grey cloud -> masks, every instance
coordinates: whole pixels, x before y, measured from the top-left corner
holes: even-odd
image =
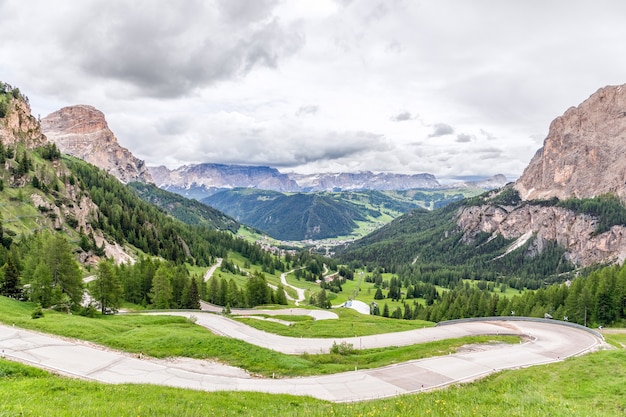
[[[431,137],[438,137],[446,135],[453,134],[455,129],[451,126],[447,124],[443,123],[439,123],[434,125],[434,127],[433,132],[428,136]]]
[[[385,50],[389,52],[398,53],[402,52],[404,48],[403,49],[403,45],[399,42],[395,40],[389,42],[386,47]]]
[[[100,3],[100,7],[84,11],[83,19],[73,19],[74,26],[67,31],[62,42],[77,59],[84,72],[97,78],[114,79],[129,87],[128,95],[144,94],[153,97],[178,97],[187,95],[197,89],[222,80],[235,79],[246,75],[255,67],[275,67],[283,57],[291,55],[301,47],[304,38],[293,28],[282,27],[278,20],[268,18],[275,2],[271,1],[255,2],[220,2],[221,15],[210,3],[199,1],[188,1],[181,8],[168,3],[146,5],[131,3],[121,3],[115,7]],[[84,25],[83,21],[90,21],[91,25]]]
[[[493,134],[483,129],[480,129],[481,136],[482,134],[486,139],[491,140],[495,140],[498,138]]]
[[[409,112],[402,112],[398,114],[391,117],[390,120],[396,122],[407,121],[415,119],[418,115],[414,116]]]
[[[246,0],[218,0],[218,8],[223,16],[229,20],[239,23],[244,23],[252,21],[257,21],[263,18],[267,17],[269,11],[279,2],[275,0],[256,0],[252,1]]]
[[[319,110],[319,106],[317,105],[304,105],[306,106],[301,106],[296,112],[296,116],[313,115],[317,114]]]
[[[460,143],[467,143],[472,141],[472,140],[476,138],[472,135],[461,133],[457,135],[457,137],[456,141]]]
[[[275,162],[275,166],[286,167],[293,167],[311,162],[326,161],[330,161],[353,158],[361,153],[379,150],[384,150],[389,147],[383,142],[384,136],[368,132],[358,131],[356,132],[330,132],[324,135],[322,139],[312,138],[304,141],[306,146],[298,146],[293,148],[280,164]],[[298,144],[303,142],[298,140],[293,142]]]
[[[310,136],[303,136],[293,137],[289,143],[277,143],[273,137],[274,133],[260,129],[249,129],[243,134],[248,138],[243,142],[237,138],[220,138],[221,142],[227,140],[232,146],[220,148],[218,153],[215,146],[207,141],[202,144],[204,150],[196,158],[201,157],[212,162],[243,164],[267,165],[279,168],[292,168],[307,164],[343,160],[354,160],[360,153],[387,149],[383,136],[367,132],[338,132],[316,133]]]
[[[493,147],[489,147],[491,148],[485,148],[477,150],[477,154],[479,159],[482,160],[495,159],[499,159],[503,156],[503,151],[501,149]]]
[[[365,17],[366,22],[367,21],[378,20],[383,18],[384,17],[389,13],[389,9],[385,3],[381,2],[375,5],[369,12]]]
[[[354,0],[333,0],[340,5],[340,6],[345,7],[349,6],[353,1]]]
[[[156,129],[158,133],[167,136],[173,136],[182,134],[188,130],[190,126],[189,121],[183,118],[169,117],[171,118],[162,119],[158,121],[156,125]]]

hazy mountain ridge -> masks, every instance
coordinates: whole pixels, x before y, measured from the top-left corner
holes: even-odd
[[[370,171],[361,171],[363,172],[345,173],[299,174],[295,173],[288,174],[298,185],[304,192],[327,191],[372,190],[384,191],[382,190],[403,190],[421,188],[439,188],[441,185],[436,179],[434,175],[425,173],[419,174],[406,174],[380,173],[376,174]]]
[[[221,190],[237,188],[251,188],[283,192],[332,192],[358,190],[376,190],[380,191],[472,187],[487,189],[499,188],[507,183],[506,177],[498,175],[479,181],[460,181],[448,186],[442,186],[435,176],[427,173],[415,174],[376,173],[370,171],[350,173],[323,173],[311,174],[281,173],[277,169],[265,166],[228,165],[205,163],[185,166],[172,170],[162,166],[149,168],[156,185],[164,189],[178,193],[187,197],[201,199]]]
[[[300,187],[285,174],[280,173],[277,169],[264,166],[253,166],[205,163],[201,164],[186,165],[174,170],[169,169],[163,166],[149,168],[156,185],[161,188],[187,194],[207,196],[221,189],[238,188],[253,188],[283,192],[295,192],[300,191]]]

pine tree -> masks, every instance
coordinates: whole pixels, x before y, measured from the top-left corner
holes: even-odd
[[[41,260],[47,263],[51,268],[53,283],[53,287],[59,287],[61,291],[69,296],[71,303],[79,305],[82,299],[83,293],[83,286],[79,267],[77,262],[72,253],[72,249],[68,241],[60,235],[50,235],[44,240],[43,251],[44,259]]]
[[[187,299],[187,303],[186,307],[192,309],[200,309],[200,301],[198,287],[195,276],[191,280],[188,291]]]
[[[282,284],[283,283],[279,283],[276,290],[276,304],[282,305],[286,305],[288,304],[284,288]]]
[[[150,298],[154,307],[158,309],[169,309],[172,298],[172,288],[170,282],[170,274],[168,268],[162,264],[155,272],[150,293]]]
[[[10,252],[7,255],[7,260],[3,268],[4,272],[4,279],[0,288],[0,294],[12,298],[19,299],[22,293],[19,280],[19,272],[17,267]]]
[[[104,315],[109,308],[114,310],[120,307],[123,296],[123,288],[119,278],[110,262],[106,260],[102,260],[98,265],[98,269],[97,278],[93,287],[94,298],[100,303],[101,313]]]

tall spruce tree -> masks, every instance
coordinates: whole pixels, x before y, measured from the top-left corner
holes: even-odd
[[[154,275],[150,296],[153,306],[158,309],[169,309],[172,301],[172,287],[170,282],[171,274],[169,268],[162,264],[156,271]]]
[[[120,307],[123,296],[123,286],[110,261],[106,260],[99,261],[98,267],[97,278],[92,288],[94,297],[100,305],[101,313],[104,314],[110,309],[115,310]]]
[[[0,287],[0,294],[12,298],[19,299],[22,293],[22,290],[20,286],[20,279],[19,271],[14,261],[11,253],[9,252],[7,255],[7,259],[5,265],[3,266],[4,278]]]

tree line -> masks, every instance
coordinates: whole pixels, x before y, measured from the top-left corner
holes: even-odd
[[[532,291],[525,291],[516,296],[508,297],[503,295],[504,287],[500,287],[500,295],[496,289],[485,284],[484,288],[466,283],[460,283],[449,291],[439,291],[436,297],[431,298],[432,302],[422,303],[409,297],[409,291],[403,292],[403,306],[391,311],[384,301],[395,296],[377,297],[383,305],[381,310],[373,311],[383,316],[404,319],[418,319],[436,322],[462,318],[498,316],[510,316],[545,317],[572,322],[587,326],[599,326],[622,325],[626,322],[626,265],[601,268],[571,281],[551,285]]]

